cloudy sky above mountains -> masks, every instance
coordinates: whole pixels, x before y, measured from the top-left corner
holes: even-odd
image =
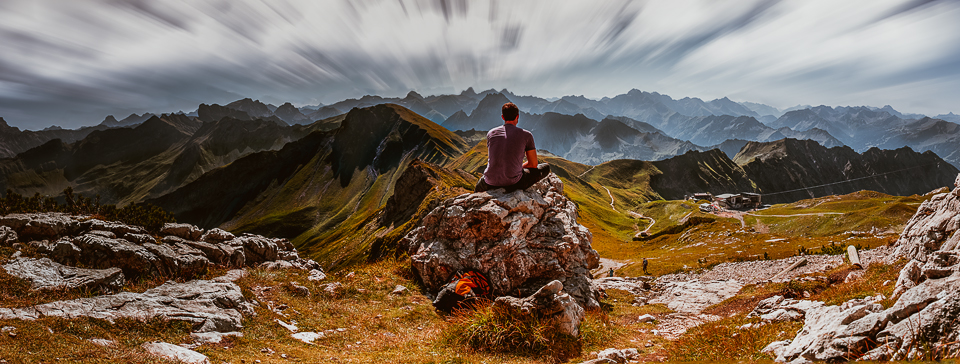
[[[166,0],[3,0],[0,4],[0,116],[12,125],[32,130],[54,125],[72,128],[99,123],[108,113],[121,118],[131,113],[193,111],[199,103],[226,103],[246,96],[278,105],[287,100],[298,106],[332,102],[364,95],[402,96],[412,89],[424,95],[496,88],[545,97],[576,95],[598,98],[637,89],[708,100],[727,96],[736,101],[755,101],[782,108],[800,104],[892,106],[900,111],[935,114],[960,111],[960,2],[949,0],[826,0],[581,1],[351,0]]]

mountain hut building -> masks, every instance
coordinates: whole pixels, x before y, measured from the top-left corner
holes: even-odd
[[[761,205],[761,194],[745,192],[740,194],[723,194],[713,197],[716,204],[723,208],[727,209],[742,210],[759,208]]]

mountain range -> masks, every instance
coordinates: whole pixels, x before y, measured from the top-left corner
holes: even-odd
[[[523,111],[522,126],[536,133],[538,146],[554,154],[579,163],[596,164],[619,158],[661,160],[693,150],[704,151],[719,147],[733,157],[745,141],[767,142],[788,138],[813,140],[827,147],[846,145],[858,152],[864,152],[872,147],[892,149],[908,146],[919,151],[932,150],[955,166],[960,166],[960,148],[953,131],[960,117],[952,113],[925,120],[926,116],[900,113],[888,105],[880,108],[867,106],[839,107],[800,105],[783,110],[757,103],[747,102],[738,103],[726,98],[705,101],[697,98],[674,99],[663,94],[633,90],[617,96],[595,100],[580,96],[570,96],[554,99],[517,95],[505,89],[477,92],[470,87],[459,94],[424,96],[412,91],[402,98],[389,98],[373,95],[344,100],[333,104],[296,107],[289,103],[277,106],[246,98],[223,105],[202,105],[195,111],[184,115],[210,122],[228,116],[240,120],[262,119],[282,125],[304,125],[346,113],[352,109],[390,103],[402,106],[453,131],[487,130],[500,123],[498,104],[514,101]],[[40,131],[22,132],[15,128],[0,126],[0,157],[10,157],[53,139],[60,139],[68,143],[78,141],[94,130],[137,126],[156,114],[133,114],[121,120],[108,116],[99,125],[78,130],[65,130],[53,127]],[[597,127],[608,119],[618,121],[635,130],[628,130],[610,122],[602,128]],[[611,130],[617,130],[616,136],[609,135]],[[948,124],[938,123],[931,120],[942,120]],[[569,127],[573,130],[554,130]]]
[[[178,220],[202,226],[288,238],[304,253],[333,268],[393,253],[400,238],[442,199],[470,191],[486,162],[486,141],[482,130],[454,132],[399,104],[382,104],[352,107],[347,113],[301,125],[290,125],[267,106],[250,99],[233,106],[202,105],[195,117],[184,114],[153,115],[137,126],[94,130],[75,142],[55,139],[0,161],[0,189],[26,194],[58,195],[67,186],[86,196],[100,195],[103,203],[152,203],[173,212]],[[520,119],[535,133],[542,157],[565,183],[565,193],[583,209],[582,218],[600,240],[616,238],[613,232],[605,232],[611,196],[629,206],[660,198],[675,199],[697,192],[758,192],[769,203],[869,189],[895,194],[917,194],[952,184],[959,170],[932,152],[918,153],[909,148],[885,150],[874,148],[860,154],[848,146],[827,147],[815,141],[784,138],[776,141],[727,140],[711,149],[671,137],[654,125],[621,116],[594,120],[582,114],[566,115],[557,113],[525,114]],[[487,123],[487,116],[498,114],[504,93],[488,92],[466,118]],[[950,122],[931,120],[927,129],[951,136]],[[593,166],[564,158],[564,154],[598,161]],[[655,156],[644,161],[622,157],[639,154]],[[723,120],[700,115],[685,120]]]

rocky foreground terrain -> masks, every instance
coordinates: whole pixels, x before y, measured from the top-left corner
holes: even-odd
[[[143,228],[81,216],[74,216],[58,213],[14,214],[0,217],[0,244],[18,249],[2,267],[7,273],[30,282],[32,290],[85,290],[100,293],[90,297],[50,302],[27,307],[0,307],[0,320],[35,320],[45,317],[75,318],[86,317],[114,321],[122,318],[146,321],[156,318],[188,322],[192,325],[195,342],[219,341],[223,336],[239,336],[244,317],[255,315],[253,308],[261,303],[245,298],[235,281],[245,275],[245,267],[309,270],[311,278],[321,280],[326,276],[315,261],[300,258],[289,241],[248,234],[237,236],[219,229],[203,230],[189,224],[166,224],[157,235],[148,234]],[[206,357],[181,346],[164,343],[150,343],[143,346],[145,350],[156,355],[188,362],[204,362]],[[126,280],[155,276],[166,277],[168,282],[140,293],[120,291]],[[230,269],[223,275],[210,280],[191,279],[214,269]]]
[[[441,202],[402,241],[426,296],[432,299],[456,272],[475,270],[487,275],[497,305],[518,318],[532,315],[553,323],[558,331],[577,337],[587,309],[597,308],[605,290],[620,290],[632,293],[634,305],[663,304],[671,313],[640,316],[638,321],[655,323],[653,334],[671,341],[681,337],[689,328],[724,317],[706,313],[707,308],[739,294],[744,285],[805,279],[806,274],[828,271],[845,263],[839,256],[808,256],[766,261],[725,263],[697,273],[669,274],[656,279],[644,277],[611,277],[592,279],[589,271],[599,266],[599,256],[591,246],[592,234],[578,222],[577,206],[563,195],[563,184],[554,174],[526,191],[465,194]],[[312,282],[326,279],[318,263],[300,257],[289,241],[248,234],[237,236],[220,229],[203,230],[189,224],[166,224],[158,233],[150,234],[142,228],[83,216],[45,213],[0,216],[0,245],[17,250],[8,261],[0,262],[6,273],[30,282],[31,290],[78,290],[92,293],[81,298],[44,302],[24,307],[0,307],[0,320],[35,320],[46,317],[150,320],[155,318],[187,322],[191,325],[194,345],[242,335],[244,320],[256,314],[257,306],[279,313],[277,306],[256,289],[246,298],[236,283],[250,268],[306,270]],[[960,317],[960,187],[951,192],[939,194],[922,204],[894,245],[861,252],[862,264],[892,264],[901,259],[909,260],[896,281],[893,297],[874,296],[854,299],[835,306],[808,299],[774,296],[761,300],[750,314],[761,325],[784,321],[803,322],[803,328],[791,339],[771,343],[763,350],[780,362],[915,359],[960,351],[955,321]],[[205,362],[206,358],[186,345],[151,342],[143,345],[143,351],[186,362]],[[644,348],[613,348],[595,353],[590,363],[623,363],[640,359]],[[322,330],[302,332],[295,321],[275,320],[291,337],[309,344],[330,334]],[[139,293],[125,290],[126,281],[159,276],[169,280]],[[322,286],[331,293],[342,289],[338,282]],[[407,288],[398,285],[396,291],[403,295]],[[310,290],[294,285],[286,289],[297,290]],[[856,271],[846,279],[856,279]]]

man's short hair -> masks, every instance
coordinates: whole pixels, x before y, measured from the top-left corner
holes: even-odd
[[[510,102],[502,105],[502,116],[505,121],[511,121],[517,119],[519,113],[519,109],[514,103]]]

